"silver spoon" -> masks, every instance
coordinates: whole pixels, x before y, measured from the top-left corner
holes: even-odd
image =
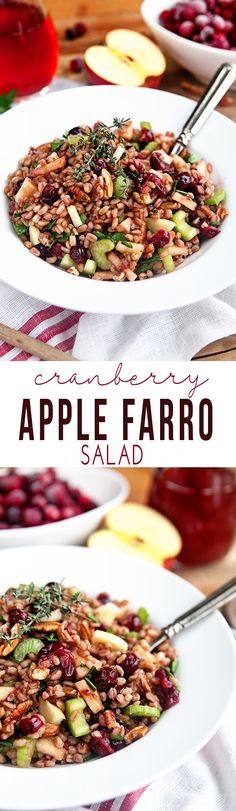
[[[200,620],[206,617],[216,609],[219,608],[231,600],[236,596],[236,576],[219,589],[211,594],[206,598],[178,617],[170,624],[162,629],[159,635],[150,647],[150,652],[152,652],[164,642],[170,639],[175,635],[188,628]]]
[[[183,148],[188,146],[190,139],[199,131],[219,102],[236,79],[236,66],[226,63],[221,65],[211,80],[206,89],[194,108],[191,114],[185,123],[183,128],[176,140],[176,142],[170,154],[179,154]]]

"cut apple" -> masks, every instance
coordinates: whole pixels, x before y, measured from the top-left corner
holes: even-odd
[[[94,84],[109,84],[127,86],[141,86],[158,87],[160,79],[166,68],[166,63],[165,58],[158,46],[147,37],[139,33],[126,29],[117,29],[109,32],[106,36],[105,45],[97,45],[89,47],[85,52],[85,65],[90,81]]]
[[[161,566],[163,562],[163,556],[159,554],[157,549],[149,545],[146,541],[144,542],[140,539],[136,537],[126,536],[117,532],[113,532],[108,529],[101,529],[91,535],[88,540],[88,546],[99,549],[103,549],[124,554],[148,559]]]
[[[128,502],[113,510],[105,517],[105,523],[109,530],[124,537],[129,541],[130,537],[135,540],[139,546],[146,545],[154,551],[162,559],[172,558],[177,556],[181,550],[182,544],[180,535],[178,531],[170,521],[162,515],[151,508],[135,503]]]

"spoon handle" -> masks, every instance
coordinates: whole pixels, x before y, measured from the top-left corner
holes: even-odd
[[[232,64],[225,63],[220,66],[214,75],[203,94],[197,103],[179,135],[173,148],[170,154],[178,154],[183,148],[187,146],[192,136],[196,134],[204,124],[211,113],[215,108],[221,99],[236,79],[236,67]]]
[[[200,620],[206,617],[218,608],[225,604],[236,596],[236,577],[235,577],[220,588],[198,603],[190,609],[178,617],[170,624],[164,628],[162,630],[160,634],[150,647],[150,651],[152,651],[166,640],[171,638],[183,630],[188,628]]]

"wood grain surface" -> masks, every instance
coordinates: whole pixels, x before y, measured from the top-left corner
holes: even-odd
[[[236,575],[236,538],[235,542],[228,553],[223,559],[208,565],[196,567],[188,567],[179,564],[176,572],[201,590],[207,595],[222,585],[228,580]],[[149,495],[153,473],[153,468],[141,468],[137,469],[134,468],[130,469],[123,469],[122,473],[128,480],[130,487],[130,492],[129,499],[141,503],[147,503]]]
[[[140,2],[136,0],[110,0],[65,0],[48,0],[47,6],[52,15],[58,31],[60,40],[60,55],[59,74],[75,79],[78,76],[70,71],[70,61],[76,56],[82,56],[87,46],[93,44],[102,43],[106,34],[111,28],[122,27],[130,28],[148,34],[147,29],[141,17],[139,10]],[[181,94],[197,100],[202,90],[198,81],[171,61],[167,59],[167,70],[161,84],[162,89]],[[227,337],[219,335],[219,340],[205,347],[196,355],[196,359],[222,361],[236,360],[236,334]],[[78,20],[86,23],[87,30],[84,36],[70,42],[65,36],[65,30]],[[236,122],[236,93],[230,93],[218,110]],[[86,76],[83,72],[79,77],[80,81],[87,81]]]

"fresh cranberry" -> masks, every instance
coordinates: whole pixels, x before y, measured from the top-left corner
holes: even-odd
[[[75,245],[70,248],[70,255],[73,261],[77,263],[85,262],[87,257],[87,252],[85,248],[81,245]]]
[[[178,34],[179,33],[182,37],[187,38],[191,37],[192,34],[194,30],[194,24],[193,22],[189,20],[186,20],[180,23]]]
[[[5,493],[15,489],[20,489],[25,485],[26,477],[16,473],[8,473],[10,474],[4,476],[0,476],[0,492]]]
[[[158,668],[155,674],[155,687],[161,706],[163,710],[167,710],[179,702],[179,692],[169,678],[164,668]]]
[[[0,524],[0,530],[5,530],[9,528],[9,525],[5,522],[1,521]]]
[[[106,592],[102,592],[97,595],[97,598],[101,604],[107,604],[105,603],[109,602],[110,598],[109,594]]]
[[[42,481],[39,479],[33,479],[33,480],[29,482],[28,489],[30,494],[42,494],[44,489]]]
[[[50,257],[52,256],[52,248],[42,244],[40,243],[35,246],[35,247],[39,253],[41,259],[46,260]]]
[[[37,507],[41,510],[44,510],[44,508],[47,502],[46,503],[46,498],[43,494],[39,493],[38,494],[36,493],[31,499],[31,506],[33,506]]]
[[[165,162],[162,156],[158,151],[155,151],[151,154],[150,159],[150,164],[153,169],[164,172],[173,173],[174,169],[175,168]]]
[[[22,517],[24,525],[30,527],[36,526],[41,524],[42,522],[42,512],[36,507],[27,507],[23,510],[22,515]]]
[[[78,514],[78,510],[81,509],[77,507],[72,505],[68,505],[61,507],[60,513],[60,517],[62,520],[67,519],[73,517]]]
[[[150,130],[146,128],[142,128],[138,136],[139,143],[144,147],[149,143],[154,140],[154,133]]]
[[[12,608],[10,609],[9,610],[9,619],[10,627],[12,627],[17,623],[19,622],[23,622],[27,620],[27,613],[24,611],[20,609],[16,608]]]
[[[5,504],[8,506],[19,506],[23,505],[26,501],[27,500],[27,496],[25,491],[21,489],[16,489],[11,492],[9,492],[6,496],[5,500]]]
[[[134,631],[138,632],[141,630],[142,624],[140,617],[136,614],[129,614],[124,620],[124,624],[130,631]]]
[[[21,519],[21,509],[17,506],[10,506],[6,511],[6,518],[9,524],[13,525],[18,524],[20,523]]]
[[[102,757],[109,755],[111,755],[114,751],[114,750],[109,741],[108,737],[104,734],[98,736],[96,733],[92,733],[91,736],[91,741],[90,743],[92,751],[96,754]]]
[[[165,246],[169,244],[170,240],[170,233],[162,229],[160,229],[155,235],[154,233],[148,242],[152,242],[155,248],[160,248]]]
[[[4,517],[5,513],[4,506],[3,508],[2,504],[0,504],[0,520]]]
[[[220,32],[216,32],[214,36],[211,45],[216,48],[228,50],[230,46],[229,40],[225,34]]]
[[[55,522],[60,520],[60,511],[59,507],[54,504],[46,504],[44,508],[44,519],[49,523]]]
[[[87,26],[83,23],[79,22],[74,25],[74,26],[67,29],[66,30],[66,38],[69,40],[73,40],[79,38],[85,34],[87,30]]]
[[[42,718],[36,713],[29,716],[22,717],[18,723],[18,725],[21,731],[24,735],[33,734],[39,731],[44,725]]]
[[[220,229],[215,226],[213,226],[205,220],[201,225],[200,229],[201,237],[205,239],[211,239],[213,238],[220,233]]]
[[[117,681],[118,675],[116,668],[107,666],[103,666],[99,671],[95,678],[96,685],[100,691],[106,691],[115,686]]]
[[[59,506],[63,504],[64,502],[66,490],[66,486],[64,482],[55,482],[46,489],[46,496],[49,502],[57,504]]]
[[[68,647],[59,641],[55,642],[49,643],[42,648],[39,654],[38,659],[38,663],[40,667],[45,661],[55,655],[58,657],[62,671],[63,678],[70,678],[74,675],[75,671],[74,659],[72,654]]]
[[[137,669],[140,665],[140,660],[138,656],[131,652],[129,652],[128,654],[127,652],[125,659],[122,663],[122,669],[123,667],[125,677],[127,678],[133,674]]]
[[[84,67],[84,61],[81,57],[77,57],[72,59],[69,66],[71,71],[77,73],[79,73],[83,71]]]
[[[42,202],[48,205],[52,205],[53,204],[58,200],[59,194],[58,190],[55,186],[51,184],[47,184],[44,189],[42,193],[41,198]]]

